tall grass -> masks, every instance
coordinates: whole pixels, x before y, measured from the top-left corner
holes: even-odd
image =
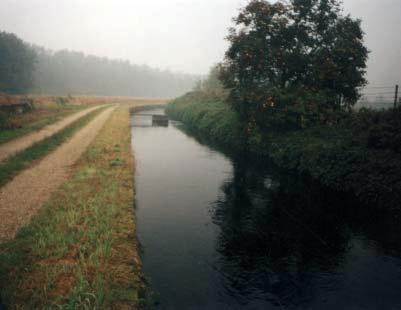
[[[206,96],[202,96],[202,94],[193,92],[186,95],[175,100],[168,104],[166,111],[169,116],[173,118],[181,121],[190,129],[194,130],[198,133],[212,137],[214,140],[227,146],[236,146],[241,138],[242,126],[237,116],[231,108],[219,98]]]

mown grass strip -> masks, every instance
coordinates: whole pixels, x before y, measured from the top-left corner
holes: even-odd
[[[20,171],[27,168],[35,161],[43,157],[65,142],[69,138],[78,130],[87,124],[105,108],[100,108],[89,113],[71,124],[59,132],[35,144],[21,152],[18,153],[12,156],[2,163],[0,163],[0,186],[4,185],[14,177]]]
[[[8,129],[0,129],[0,144],[2,144],[30,133],[40,130],[49,125],[51,125],[59,121],[68,116],[78,112],[89,107],[86,105],[71,106],[70,106],[53,108],[54,107],[50,107],[44,110],[44,112],[54,113],[54,115],[44,117],[40,117],[41,110],[35,110],[28,113],[39,114],[38,116],[32,115],[35,120],[34,121],[25,119],[25,115],[21,117],[18,122],[22,122],[22,126],[18,128]],[[56,112],[52,111],[56,110]]]
[[[9,309],[41,309],[46,308],[69,309],[137,309],[140,305],[140,293],[143,289],[140,261],[138,254],[135,234],[134,201],[134,163],[131,151],[131,140],[128,107],[121,107],[114,112],[94,141],[74,167],[73,176],[62,188],[58,190],[33,219],[29,225],[20,230],[15,239],[0,246],[0,290],[3,302]]]
[[[27,134],[41,129],[48,125],[52,124],[62,119],[63,115],[57,115],[59,116],[54,116],[43,119],[28,125],[20,128],[10,129],[2,129],[0,133],[0,144],[2,144]]]

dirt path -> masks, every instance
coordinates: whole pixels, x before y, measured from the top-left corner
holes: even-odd
[[[60,131],[75,121],[94,110],[99,108],[99,106],[89,108],[66,117],[65,118],[38,131],[28,134],[4,144],[0,145],[0,162],[4,161],[7,158],[12,155],[29,147],[35,143],[40,141]]]
[[[62,183],[68,179],[71,165],[75,163],[97,134],[107,120],[114,108],[109,108],[102,112],[92,121],[69,140],[53,152],[45,157],[35,166],[22,172],[18,175],[10,182],[0,189],[0,216],[1,220],[0,229],[0,242],[13,238],[18,229],[29,222],[31,217],[37,212],[43,203],[47,201],[50,196]]]

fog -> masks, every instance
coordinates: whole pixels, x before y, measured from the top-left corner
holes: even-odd
[[[65,48],[95,55],[128,60],[136,64],[143,64],[173,71],[197,74],[205,74],[213,64],[221,60],[227,47],[227,43],[224,39],[227,34],[227,28],[232,24],[231,18],[237,14],[239,8],[248,2],[244,0],[156,0],[150,1],[124,0],[0,0],[0,30],[14,33],[26,41],[37,45],[56,50]],[[393,85],[397,82],[401,82],[401,39],[399,32],[401,9],[401,0],[344,0],[345,11],[363,20],[363,27],[367,35],[366,39],[367,45],[371,52],[368,65],[368,79],[372,85]]]
[[[344,4],[345,10],[353,16],[362,19],[362,26],[366,34],[366,42],[368,47],[371,52],[369,56],[368,67],[368,79],[371,85],[393,85],[401,82],[401,38],[400,34],[401,18],[401,0],[344,0]]]

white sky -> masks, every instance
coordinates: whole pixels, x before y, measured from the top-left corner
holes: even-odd
[[[52,49],[61,49],[66,48],[100,56],[127,59],[134,63],[189,73],[206,73],[211,65],[221,60],[227,47],[227,43],[224,39],[227,34],[227,29],[231,24],[231,18],[237,15],[238,9],[249,1],[245,0],[60,0],[0,0],[0,30],[15,33],[26,41]],[[391,85],[401,81],[401,0],[344,0],[345,11],[363,19],[363,27],[367,34],[367,46],[372,51],[369,62],[369,78],[372,84]]]

